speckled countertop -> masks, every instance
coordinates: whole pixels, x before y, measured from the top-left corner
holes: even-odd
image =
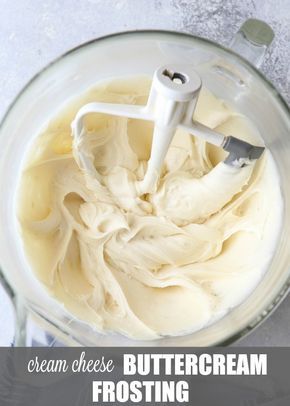
[[[0,0],[0,75],[1,81],[0,104],[0,115],[1,117],[17,93],[30,78],[49,62],[69,49],[96,37],[119,31],[151,28],[176,30],[203,36],[227,45],[243,21],[250,17],[260,18],[269,23],[275,31],[276,36],[262,67],[263,71],[290,104],[290,0],[128,0],[50,0],[46,1],[30,0]],[[271,317],[261,326],[241,341],[238,345],[283,345],[290,346],[290,297],[289,295]],[[5,327],[12,321],[5,309],[7,302],[0,290],[0,345],[7,341],[3,332],[12,331]]]

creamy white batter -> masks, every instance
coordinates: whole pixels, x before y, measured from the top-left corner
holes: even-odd
[[[154,339],[166,335],[180,335],[198,330],[220,318],[242,301],[257,285],[272,257],[280,227],[282,205],[278,177],[273,159],[267,150],[256,164],[239,169],[224,165],[225,152],[181,131],[177,132],[167,154],[157,191],[151,194],[140,195],[138,185],[144,176],[151,146],[152,124],[144,121],[94,114],[85,118],[86,137],[82,147],[91,161],[91,171],[84,172],[80,167],[78,146],[73,148],[70,125],[77,111],[83,104],[93,101],[145,104],[150,87],[150,79],[131,79],[103,84],[81,96],[53,119],[32,146],[20,183],[18,214],[24,246],[31,265],[37,276],[57,299],[75,316],[89,323],[101,332],[115,331],[136,339]],[[195,114],[196,120],[227,135],[232,135],[253,143],[261,143],[259,134],[246,118],[232,110],[206,90],[202,88]]]

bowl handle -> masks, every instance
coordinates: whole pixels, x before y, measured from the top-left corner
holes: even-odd
[[[247,19],[242,25],[239,30],[235,35],[230,46],[232,50],[246,59],[253,65],[257,68],[261,66],[264,59],[265,54],[268,48],[272,42],[274,38],[274,33],[272,29],[268,24],[263,21],[256,19]]]

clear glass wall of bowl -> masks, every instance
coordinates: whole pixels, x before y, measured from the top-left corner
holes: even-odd
[[[30,315],[42,329],[49,331],[63,342],[68,344],[101,345],[203,346],[229,342],[241,336],[256,326],[282,298],[286,294],[289,284],[290,244],[289,236],[290,218],[290,184],[288,178],[290,171],[290,116],[287,107],[273,87],[253,68],[244,60],[233,53],[207,41],[183,34],[160,32],[139,32],[115,35],[94,41],[67,54],[52,64],[29,83],[11,107],[2,123],[0,133],[0,188],[2,197],[0,203],[0,263],[3,274],[16,295],[19,313],[20,344],[24,340],[26,332],[26,315]],[[112,77],[127,75],[152,74],[158,66],[171,63],[187,63],[192,64],[201,77],[204,85],[219,97],[225,99],[237,110],[249,117],[254,123],[262,134],[266,145],[271,151],[276,161],[279,172],[284,202],[284,216],[281,237],[271,265],[262,281],[247,300],[216,323],[194,334],[173,338],[166,338],[153,342],[144,342],[134,341],[115,335],[100,335],[89,326],[72,318],[62,307],[57,304],[31,272],[23,251],[15,211],[15,197],[21,169],[26,152],[42,126],[67,101],[97,82]]]

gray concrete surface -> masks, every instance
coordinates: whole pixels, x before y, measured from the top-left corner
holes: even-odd
[[[96,37],[118,31],[151,28],[168,29],[187,32],[209,38],[227,45],[243,21],[250,17],[262,18],[272,26],[276,35],[275,41],[268,53],[262,69],[265,74],[276,86],[290,104],[290,0],[122,0],[0,0],[0,78],[1,82],[0,101],[0,117],[22,86],[38,71],[50,61],[69,49]],[[283,345],[290,346],[290,297],[288,297],[269,319],[259,328],[241,341],[239,345]],[[0,290],[0,331],[4,334],[1,327],[5,310]]]

